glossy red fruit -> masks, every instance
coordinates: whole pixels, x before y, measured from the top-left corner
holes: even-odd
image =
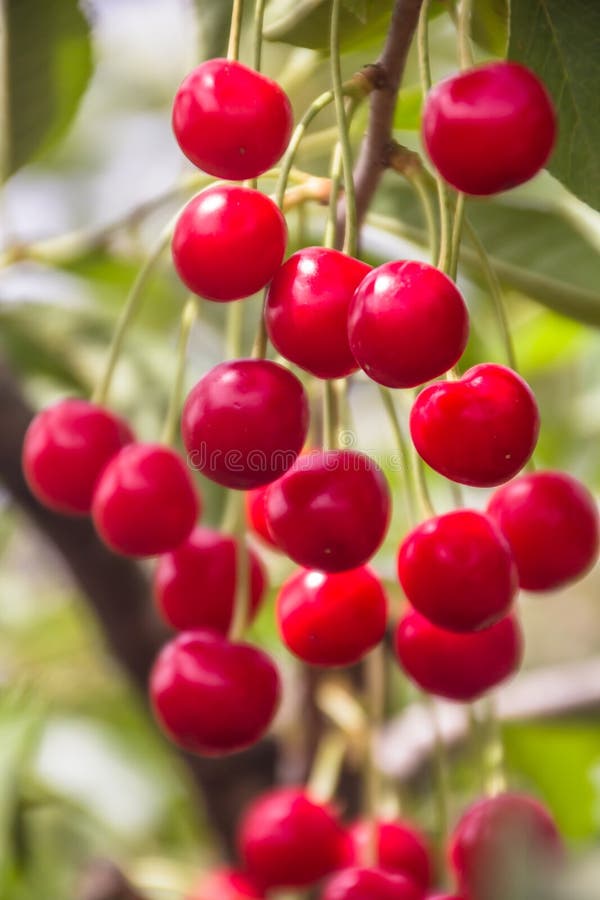
[[[185,206],[176,224],[172,244],[173,261],[180,278],[191,291],[207,299],[217,301],[230,301],[250,296],[265,287],[271,280],[281,264],[285,250],[287,234],[285,221],[280,211],[269,197],[253,189],[231,184],[216,184],[202,191]]]
[[[321,378],[335,378],[347,376],[358,368],[348,342],[348,310],[355,290],[363,279],[371,270],[371,266],[336,250],[319,247],[307,247],[293,254],[280,269],[270,285],[265,308],[265,320],[271,342],[284,357],[309,372]]]
[[[308,401],[301,383],[290,371],[271,361],[255,359],[240,359],[219,364],[200,380],[188,395],[182,414],[182,434],[191,465],[207,477],[226,487],[246,490],[272,482],[288,470],[298,455],[306,439],[309,418]]]
[[[133,434],[125,421],[102,407],[81,399],[70,398],[58,402],[37,414],[28,427],[23,443],[22,460],[23,471],[30,489],[41,503],[58,512],[70,514],[88,514],[91,509],[93,493],[98,479],[109,460],[124,446],[134,440]]]
[[[330,878],[321,895],[321,900],[424,900],[424,889],[402,874],[388,872],[374,868],[356,868],[344,868]]]
[[[534,395],[524,380],[511,369],[491,363],[478,365],[470,369],[457,381],[440,383],[428,386],[418,396],[411,411],[410,428],[413,441],[420,456],[436,471],[456,482],[479,487],[490,487],[503,483],[518,473],[532,455],[539,433],[539,414]]]
[[[268,484],[251,490],[246,493],[245,498],[246,521],[249,528],[266,544],[273,550],[279,550],[279,549],[270,532],[266,516],[265,498],[268,488]]]
[[[523,648],[522,634],[515,616],[506,617],[486,630],[468,634],[459,634],[441,629],[431,623],[417,612],[411,611],[400,620],[395,638],[395,650],[400,665],[408,677],[428,693],[459,702],[473,701],[515,673],[521,663]]]
[[[409,823],[399,820],[380,820],[377,824],[377,866],[384,870],[396,872],[405,875],[425,890],[430,886],[432,879],[432,863],[428,846],[424,836]],[[350,840],[349,865],[356,866],[367,860],[371,842],[372,823],[363,820],[356,823],[350,828],[349,835]]]
[[[344,831],[333,810],[328,805],[312,800],[302,787],[287,787],[276,789],[264,794],[251,804],[242,819],[238,836],[240,853],[245,867],[252,877],[267,887],[304,887],[316,882],[343,864],[346,838]]]
[[[432,518],[422,523],[406,537],[400,547],[398,558],[398,574],[400,582],[411,606],[437,626],[453,631],[468,632],[485,628],[502,618],[510,609],[518,588],[516,565],[508,542],[491,518],[479,512],[463,509]]]
[[[490,195],[516,186],[529,180],[546,164],[555,143],[557,127],[553,103],[544,86],[533,72],[519,64],[511,62],[493,62],[469,70],[443,80],[432,89],[426,99],[423,114],[423,137],[426,149],[433,163],[445,180],[458,190],[471,195]]]
[[[95,527],[107,545],[121,554],[139,557],[158,555],[174,549],[188,537],[200,512],[200,502],[189,471],[182,459],[170,448],[157,444],[134,443],[125,447],[108,463],[97,484],[93,499],[92,512]]]
[[[150,678],[150,695],[155,714],[160,724],[173,741],[185,749],[204,755],[222,755],[243,749],[258,741],[268,729],[277,710],[280,697],[280,681],[277,669],[269,657],[260,650],[248,644],[230,642],[215,632],[199,630],[182,633],[165,645],[155,661]]]
[[[379,548],[387,530],[390,514],[390,493],[384,474],[372,458],[358,452],[346,450],[312,451],[300,457],[285,475],[269,487],[266,497],[267,522],[274,538],[282,550],[299,565],[328,572],[340,572],[363,565]]]
[[[262,891],[246,874],[229,869],[221,869],[210,873],[202,878],[188,896],[186,900],[248,900],[256,900],[264,900],[265,895]]]
[[[365,277],[355,292],[349,311],[348,331],[351,350],[356,360],[369,377],[381,384],[395,388],[414,387],[439,376],[455,365],[465,349],[469,331],[468,313],[463,299],[454,282],[439,270],[423,262],[402,260],[385,263]]]
[[[174,133],[183,153],[200,169],[220,179],[239,180],[256,178],[274,165],[283,154],[290,139],[293,123],[291,106],[286,94],[276,82],[236,61],[224,59],[211,59],[198,66],[184,80],[175,96],[172,119]]]
[[[600,539],[600,525],[597,504],[588,489],[576,479],[566,473],[547,471],[522,476],[495,492],[490,501],[488,511],[500,528],[509,542],[516,560],[521,587],[533,591],[556,589],[586,574],[598,558]]]

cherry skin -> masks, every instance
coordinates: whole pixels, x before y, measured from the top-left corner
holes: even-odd
[[[509,542],[516,560],[521,588],[533,591],[541,591],[559,588],[585,575],[598,559],[600,539],[600,525],[597,504],[587,488],[576,479],[566,473],[545,471],[522,476],[495,492],[487,509]]]
[[[165,645],[155,661],[150,678],[150,696],[155,715],[167,735],[178,745],[193,752],[209,756],[227,754],[241,750],[257,742],[267,731],[277,710],[281,692],[279,674],[271,659],[262,651],[248,644],[230,642],[217,633],[209,630],[196,630],[182,633]]]
[[[135,438],[125,421],[102,407],[81,399],[70,398],[58,402],[37,414],[28,427],[24,440],[22,454],[23,471],[31,491],[42,504],[58,512],[75,515],[89,514],[95,486],[105,466],[115,454]]]
[[[93,499],[92,512],[95,527],[106,544],[114,550],[127,556],[142,557],[158,555],[174,549],[188,537],[193,528],[200,511],[200,503],[190,473],[182,459],[170,448],[157,444],[134,443],[123,448],[106,466],[97,484]]]
[[[455,894],[450,895],[448,894],[436,894],[428,896],[427,900],[465,900],[465,898]]]
[[[175,227],[172,244],[173,261],[180,278],[190,290],[206,299],[220,302],[240,299],[256,293],[269,283],[280,266],[284,255],[287,235],[286,225],[282,214],[270,198],[258,191],[237,185],[219,184],[205,189],[196,196],[184,207]]]
[[[369,560],[382,543],[390,519],[390,493],[384,474],[374,461],[364,454],[348,450],[317,451],[301,456],[285,475],[269,487],[265,500],[268,525],[278,545],[293,560],[302,566],[327,572],[338,572],[359,567]]]
[[[309,413],[306,393],[297,377],[278,364],[267,360],[242,359],[222,363],[216,366],[195,385],[185,402],[182,418],[182,436],[192,465],[207,477],[226,487],[245,490],[272,482],[288,470],[300,452],[307,436]]]
[[[414,387],[439,376],[455,365],[465,349],[469,331],[468,313],[463,298],[451,279],[439,270],[425,263],[401,260],[385,263],[365,277],[355,292],[349,311],[348,331],[351,350],[360,366],[373,381],[394,388]]]
[[[248,526],[254,534],[260,538],[271,550],[279,550],[279,549],[270,532],[267,524],[265,501],[268,484],[251,490],[246,493],[245,498],[246,521]]]
[[[398,558],[398,576],[404,591],[412,607],[440,628],[458,632],[475,631],[489,626],[503,617],[509,611],[518,589],[517,570],[510,546],[491,518],[479,512],[463,509],[432,518],[422,523],[407,536],[400,547]]]
[[[529,180],[546,164],[555,143],[557,127],[553,103],[544,86],[533,72],[521,65],[511,62],[494,62],[474,68],[443,80],[432,89],[426,99],[423,114],[423,140],[431,160],[444,179],[458,190],[471,195],[489,195],[512,188]]]
[[[424,890],[404,875],[381,870],[376,868],[364,868],[355,867],[340,870],[329,879],[321,896],[321,900],[424,900]]]
[[[172,122],[176,138],[184,154],[198,167],[207,173],[226,180],[240,180],[256,178],[274,165],[284,153],[291,135],[293,120],[291,106],[286,94],[276,82],[238,62],[224,59],[211,59],[198,66],[184,80],[176,94],[173,107]]]
[[[371,266],[336,250],[319,247],[307,247],[293,254],[278,271],[269,288],[265,310],[266,327],[271,341],[280,354],[297,365],[320,378],[337,378],[346,376],[355,371],[358,367],[349,345],[347,330],[348,310],[355,290],[363,279],[371,270]]]
[[[246,874],[229,869],[219,869],[203,877],[186,900],[256,900],[264,900],[265,896],[264,892],[256,885],[251,880]]]
[[[425,890],[430,886],[433,873],[429,848],[423,835],[407,822],[396,820],[379,820],[377,824],[377,865],[383,870],[395,872],[405,875]],[[355,823],[349,831],[350,844],[348,865],[353,866],[359,865],[366,859],[370,849],[372,823],[363,820]]]
[[[410,428],[413,441],[420,456],[435,470],[453,481],[477,487],[492,487],[507,481],[519,472],[532,455],[539,432],[539,414],[534,395],[525,381],[512,370],[497,364],[486,363],[470,368],[458,381],[433,384],[425,388],[416,399],[410,415]]]

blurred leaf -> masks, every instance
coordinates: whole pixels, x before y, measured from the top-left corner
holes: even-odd
[[[367,0],[342,0],[343,5],[358,18],[361,23],[366,24],[368,19]]]
[[[82,376],[73,357],[72,346],[69,340],[61,340],[47,325],[48,321],[38,307],[22,305],[17,308],[0,311],[0,344],[3,353],[9,360],[16,371],[29,376],[44,376],[56,381],[76,394],[86,393],[90,387]]]
[[[231,0],[194,0],[197,18],[200,42],[199,55],[202,60],[225,56],[227,49],[232,6]]]
[[[475,0],[472,12],[471,27],[472,36],[477,44],[494,55],[500,57],[505,57],[508,41],[509,17],[509,0]]]
[[[399,94],[394,117],[394,128],[399,130],[408,131],[416,131],[420,130],[422,105],[423,101],[422,91],[419,85],[414,85],[402,89]]]

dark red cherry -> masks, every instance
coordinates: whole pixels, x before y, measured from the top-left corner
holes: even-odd
[[[377,824],[377,838],[376,842],[377,858],[377,866],[384,870],[401,873],[405,875],[425,890],[431,885],[433,871],[429,848],[424,836],[409,823],[401,820],[379,820]],[[371,842],[372,826],[370,822],[363,820],[354,824],[349,831],[350,842],[349,865],[356,866],[367,861]]]
[[[155,661],[150,678],[150,694],[155,715],[168,736],[182,748],[204,755],[222,755],[238,751],[255,743],[266,733],[276,713],[280,697],[280,679],[275,665],[265,653],[249,644],[230,642],[214,631],[185,631],[165,645]]]
[[[265,900],[265,893],[244,873],[229,869],[218,869],[202,877],[191,893],[187,896],[186,900],[256,900]]]
[[[45,506],[62,513],[73,514],[88,514],[91,509],[93,493],[99,477],[109,460],[123,447],[134,440],[133,434],[125,421],[102,407],[81,399],[70,398],[60,401],[37,414],[28,427],[23,443],[22,464],[25,477],[32,492]]]
[[[557,127],[553,103],[544,86],[533,72],[518,63],[500,61],[486,64],[440,81],[427,95],[423,113],[423,137],[426,149],[433,163],[445,180],[458,190],[471,195],[489,195],[512,188],[529,180],[546,164],[555,143]]]
[[[198,66],[184,80],[175,96],[172,119],[174,133],[183,153],[200,169],[220,179],[239,180],[256,178],[274,165],[283,154],[290,139],[293,123],[291,106],[286,94],[276,82],[236,61],[224,59],[211,59]]]
[[[524,380],[511,369],[491,363],[478,365],[470,369],[457,381],[433,384],[425,388],[418,396],[411,411],[410,428],[413,441],[419,454],[435,470],[453,481],[479,487],[490,487],[503,483],[518,473],[533,454],[539,431],[539,414],[534,395]]]
[[[246,520],[249,528],[273,550],[279,550],[279,549],[270,532],[267,523],[265,502],[268,485],[264,485],[246,492],[245,499]]]
[[[384,474],[374,460],[364,454],[347,450],[311,451],[301,456],[285,475],[269,487],[266,497],[267,522],[274,538],[282,550],[299,565],[328,572],[340,572],[363,565],[379,548],[387,530],[390,514],[390,493]]]
[[[444,373],[458,361],[466,346],[469,330],[468,314],[463,298],[452,280],[439,270],[423,262],[402,260],[385,263],[365,277],[355,292],[349,311],[348,330],[351,350],[356,360],[369,377],[381,384],[395,388],[415,387]]]
[[[227,487],[246,490],[274,481],[291,467],[306,440],[309,416],[308,401],[301,383],[290,371],[271,361],[255,359],[242,359],[219,364],[200,380],[189,394],[184,406],[182,418],[182,434],[191,465],[212,480]]]
[[[328,881],[321,895],[321,900],[424,900],[425,895],[423,888],[404,875],[390,872],[375,868],[356,868],[344,868],[333,875]]]
[[[521,630],[515,617],[510,615],[485,630],[468,634],[460,634],[440,629],[415,611],[410,611],[400,620],[395,638],[396,654],[401,667],[409,678],[428,693],[451,700],[464,702],[476,699],[514,674],[520,665],[523,649],[523,640]]]
[[[266,325],[271,341],[277,350],[287,359],[320,378],[335,378],[347,376],[358,368],[348,342],[348,312],[354,291],[371,269],[369,265],[335,250],[319,247],[307,247],[293,254],[278,271],[269,288],[265,310]]]
[[[517,570],[509,544],[492,519],[481,513],[466,509],[452,512],[429,519],[418,526],[406,537],[400,547],[398,558],[398,573],[400,582],[411,605],[420,613],[441,628],[459,632],[473,631],[487,627],[502,618],[510,609],[518,588]]]
[[[600,539],[600,525],[597,505],[593,497],[584,485],[567,473],[544,471],[522,476],[495,492],[487,509],[509,542],[516,560],[521,588],[533,591],[542,591],[558,588],[585,575],[598,559]]]
[[[200,511],[200,502],[189,471],[184,462],[174,451],[164,445],[135,443],[125,447],[108,463],[97,484],[93,499],[92,512],[95,526],[101,537],[110,548],[124,555],[142,557],[157,555],[173,550],[190,535]]]
[[[285,250],[287,233],[285,221],[280,211],[269,197],[253,189],[231,184],[216,184],[202,191],[185,206],[176,224],[172,244],[173,261],[180,278],[191,291],[207,299],[217,301],[230,301],[250,296],[265,287],[273,277],[281,264]]]

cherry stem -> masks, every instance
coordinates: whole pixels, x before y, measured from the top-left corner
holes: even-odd
[[[434,265],[438,260],[440,249],[434,209],[424,175],[421,173],[407,176],[410,183],[413,187],[419,199],[426,224],[429,244],[431,252],[431,258]]]
[[[230,359],[239,358],[242,354],[244,319],[244,313],[245,309],[243,301],[235,301],[230,303],[227,311],[226,322],[225,347],[226,357]]]
[[[462,193],[458,193],[455,206],[453,222],[451,243],[450,260],[448,271],[449,276],[455,281],[457,277],[463,226],[465,214],[465,195]]]
[[[192,294],[188,297],[182,313],[176,353],[176,363],[175,376],[172,389],[170,394],[166,417],[161,439],[164,444],[171,445],[175,443],[182,401],[187,359],[187,351],[190,335],[198,314],[198,297]]]
[[[324,734],[319,743],[307,782],[307,791],[312,798],[322,803],[330,802],[336,791],[342,766],[347,750],[347,739],[343,732],[337,729],[330,729]]]
[[[253,45],[254,55],[253,63],[255,71],[260,71],[262,63],[263,26],[265,10],[265,0],[255,0],[254,15]]]
[[[229,635],[230,641],[237,641],[242,639],[248,624],[250,607],[250,559],[248,547],[246,541],[246,528],[244,498],[244,493],[237,490],[231,500],[236,512],[236,520],[233,535],[236,545],[236,584],[234,610]]]
[[[470,38],[471,19],[473,0],[461,0],[457,24],[458,30],[458,53],[460,66],[463,71],[474,66],[474,62]]]
[[[331,184],[330,188],[329,209],[323,245],[330,248],[335,247],[337,235],[337,212],[343,172],[343,150],[342,145],[339,140],[335,146],[332,155],[330,173]],[[349,127],[360,100],[356,97],[350,97],[347,108],[347,121]]]
[[[346,205],[346,214],[344,248],[344,252],[352,256],[356,255],[358,242],[358,223],[353,166],[353,155],[344,100],[344,86],[342,81],[340,51],[340,18],[341,0],[333,0],[332,5],[330,27],[330,48],[331,74],[339,138],[342,150],[342,156]]]
[[[385,650],[382,643],[368,654],[365,664],[367,703],[369,727],[365,747],[363,797],[363,816],[369,824],[369,836],[367,865],[377,865],[378,858],[377,847],[377,821],[381,792],[381,777],[376,759],[377,739],[384,719],[385,703]]]
[[[323,404],[323,427],[322,444],[324,451],[336,449],[339,430],[339,412],[337,398],[335,391],[334,380],[328,379],[323,382],[322,394]]]
[[[411,476],[411,453],[398,416],[392,393],[389,388],[380,386],[379,391],[394,437],[396,445],[401,457],[402,462],[404,486],[409,516],[409,520],[412,527],[416,526],[417,520],[418,490],[416,484]]]
[[[495,697],[491,694],[484,702],[484,712],[487,735],[484,760],[486,773],[484,788],[488,796],[495,796],[507,790],[507,779],[505,753]]]
[[[440,854],[443,858],[449,825],[449,800],[450,794],[448,769],[446,752],[439,723],[438,714],[433,698],[429,695],[425,695],[425,700],[430,712],[431,722],[434,735],[435,796],[437,809]]]
[[[244,5],[244,0],[234,0],[233,4],[227,54],[228,60],[237,61],[239,57]]]

